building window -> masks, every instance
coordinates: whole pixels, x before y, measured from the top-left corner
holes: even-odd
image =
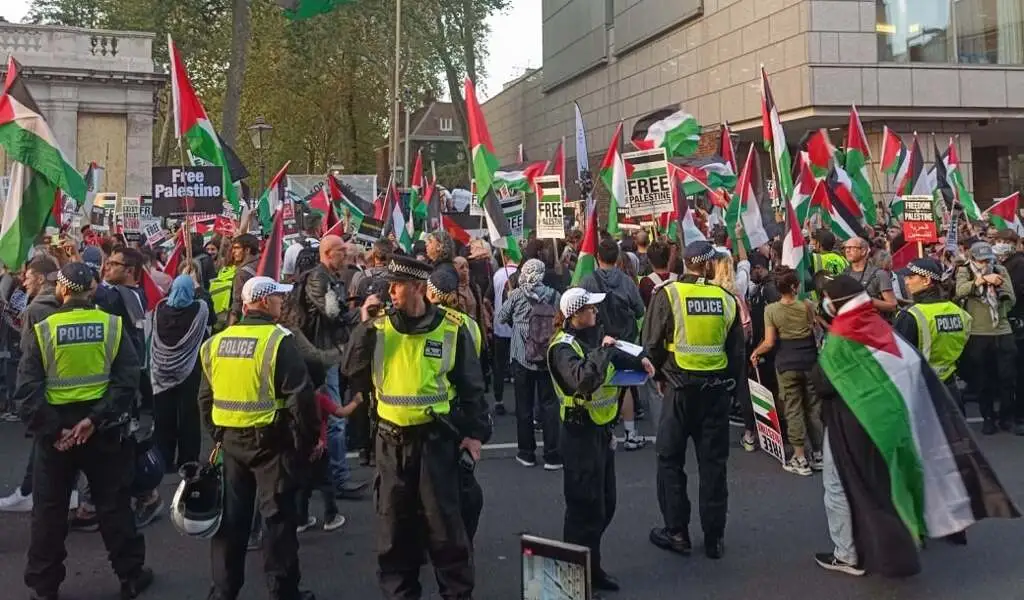
[[[876,29],[880,62],[911,63],[915,62],[975,64],[1024,64],[1024,0],[876,0]]]
[[[449,132],[453,131],[453,118],[439,118],[439,127],[442,132]]]

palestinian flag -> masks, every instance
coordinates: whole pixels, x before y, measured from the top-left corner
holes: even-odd
[[[762,130],[765,148],[773,153],[775,160],[775,165],[778,171],[778,190],[782,198],[791,198],[793,185],[791,176],[792,170],[792,163],[778,109],[772,95],[766,71],[762,66],[761,71],[762,111]]]
[[[989,222],[999,230],[1012,230],[1020,236],[1024,236],[1024,227],[1021,223],[1019,209],[1020,192],[1015,192],[1008,197],[994,199],[992,206],[985,213],[988,217]]]
[[[328,174],[327,181],[323,186],[308,199],[308,206],[311,212],[320,215],[322,219],[321,224],[320,232],[321,238],[328,231],[334,227],[339,221],[337,214],[334,208],[334,203],[331,201],[329,192],[330,180],[334,178]]]
[[[363,220],[367,212],[373,209],[372,204],[360,198],[349,188],[339,181],[329,173],[327,177],[327,187],[332,204],[340,205],[339,216],[343,217],[343,221],[350,224],[354,224],[350,229],[354,231],[358,229],[359,225]]]
[[[680,239],[683,249],[690,243],[697,241],[708,241],[703,229],[697,223],[695,211],[689,204],[683,182],[679,179],[680,172],[676,171],[674,178],[676,186],[673,198],[676,209],[673,215],[673,225],[678,224]]]
[[[288,179],[287,172],[291,161],[287,161],[273,178],[258,201],[257,210],[261,225],[264,232],[270,231],[278,209],[288,198]]]
[[[441,226],[452,238],[454,240],[466,246],[468,246],[471,240],[471,236],[468,232],[449,216],[442,214],[440,218],[441,220]]]
[[[519,163],[512,165],[501,166],[494,174],[493,187],[500,191],[510,193],[529,193],[533,191],[533,181],[536,177],[544,175],[549,165],[548,161],[537,161],[530,163]]]
[[[933,149],[935,160],[934,165],[930,173],[930,179],[935,182],[932,193],[933,199],[933,214],[937,224],[941,224],[947,209],[952,207],[954,199],[954,192],[948,180],[946,165],[946,157],[939,149],[933,135]]]
[[[284,9],[284,13],[287,18],[293,20],[302,20],[307,19],[330,12],[339,6],[353,3],[356,0],[276,0],[277,4]]]
[[[880,315],[865,292],[844,304],[832,324],[818,361],[840,398],[861,427],[887,469],[880,482],[886,482],[888,494],[877,487],[871,496],[884,504],[863,510],[854,519],[869,519],[878,528],[873,534],[893,533],[882,538],[887,548],[881,552],[876,544],[859,545],[858,550],[910,555],[906,564],[915,564],[916,544],[926,537],[937,538],[957,533],[983,518],[1014,518],[1020,515],[978,446],[947,389],[917,349],[897,334]],[[894,515],[897,530],[882,531],[884,515]],[[879,556],[863,556],[870,568]],[[862,491],[855,488],[855,499]]]
[[[832,163],[836,156],[836,148],[830,140],[827,129],[819,129],[808,134],[805,144],[806,150],[806,155],[805,159],[809,161],[810,168],[815,178],[822,178],[827,175]]]
[[[79,205],[86,201],[87,186],[84,179],[61,149],[53,133],[31,95],[22,77],[20,64],[11,57],[8,62],[3,95],[0,95],[0,144],[12,166],[9,172],[9,189],[0,222],[0,258],[9,270],[16,271],[24,263],[36,238],[43,230],[56,205],[62,208],[62,191]]]
[[[172,278],[178,276],[180,267],[185,256],[184,241],[187,228],[183,222],[183,226],[180,228],[175,236],[175,243],[167,257],[163,267],[164,273],[171,276]]]
[[[93,160],[89,165],[84,176],[86,187],[86,194],[84,202],[84,206],[82,206],[82,213],[87,216],[90,215],[94,200],[96,195],[103,184],[104,168],[99,166]]]
[[[839,239],[844,241],[856,237],[867,238],[860,220],[860,207],[853,195],[849,178],[840,166],[834,166],[825,180],[820,181],[812,196],[812,206],[817,206],[821,208],[824,220],[828,223],[832,232]]]
[[[623,124],[620,122],[600,166],[600,179],[609,193],[609,203],[607,231],[614,235],[619,233],[618,218],[619,207],[624,205],[626,193],[626,176],[625,165],[620,151],[621,139]]]
[[[795,270],[800,280],[800,298],[804,297],[811,286],[811,262],[806,242],[802,232],[802,224],[799,220],[792,204],[786,204],[786,222],[781,259],[782,264]]]
[[[469,130],[469,145],[471,150],[474,178],[478,200],[484,211],[491,243],[517,261],[522,258],[519,246],[503,213],[494,188],[494,175],[498,165],[484,116],[477,100],[473,82],[467,77],[464,83],[467,121]]]
[[[679,105],[664,108],[640,118],[634,126],[631,139],[634,146],[640,150],[649,150],[657,148],[665,148],[668,157],[686,157],[695,153],[700,141],[701,128],[695,117],[682,110]]]
[[[768,243],[769,239],[763,223],[760,208],[753,186],[758,176],[758,171],[755,161],[753,144],[751,144],[745,164],[740,174],[735,193],[726,212],[727,232],[732,239],[735,235],[736,223],[742,219],[743,233],[743,239],[741,240],[748,252]]]
[[[237,189],[232,183],[229,163],[218,136],[191,84],[183,61],[169,34],[168,43],[171,65],[172,95],[175,126],[175,137],[180,144],[183,140],[193,161],[222,168],[223,174],[223,187],[227,200],[236,212],[240,212],[240,204]]]
[[[849,175],[852,185],[852,190],[861,208],[864,218],[868,225],[875,226],[877,219],[873,190],[869,179],[868,166],[870,155],[867,139],[856,107],[852,105],[849,119],[845,150],[845,170]]]
[[[423,171],[422,148],[417,153],[415,164],[410,185],[410,205],[411,217],[426,221],[427,215],[427,207],[426,203],[423,199],[423,195],[425,188],[425,180]]]
[[[799,175],[794,187],[794,191],[792,196],[789,201],[789,206],[793,208],[798,223],[802,226],[806,223],[810,212],[811,204],[811,198],[818,180],[816,178],[812,170],[810,159],[805,155],[808,153],[801,153],[799,160]]]
[[[391,222],[396,241],[403,250],[408,253],[412,252],[413,238],[413,231],[411,219],[407,222],[406,220],[401,201],[396,188],[392,185],[389,190],[389,202],[391,213]]]
[[[702,165],[694,166],[683,165],[673,167],[681,174],[686,176],[681,178],[685,195],[690,195],[721,189],[731,192],[736,189],[737,177],[727,162],[709,162]]]
[[[961,172],[959,168],[960,163],[953,138],[951,136],[945,158],[945,162],[947,177],[947,181],[950,183],[956,199],[960,204],[967,218],[974,221],[981,220],[981,212],[971,193],[967,189]]]
[[[560,141],[557,147],[551,163],[552,170],[552,174],[560,177],[560,184],[564,190],[566,187],[566,174],[565,170],[566,166],[564,136]]]
[[[271,227],[265,240],[256,272],[257,276],[270,277],[276,281],[280,280],[283,261],[284,247],[284,210],[280,208],[274,214]]]
[[[596,260],[598,233],[598,217],[595,203],[590,203],[586,210],[584,236],[580,246],[580,250],[575,270],[571,282],[572,287],[578,286],[584,277],[596,270],[597,266]]]
[[[732,142],[732,136],[730,128],[727,122],[720,124],[720,137],[719,141],[718,154],[729,167],[734,175],[738,170],[738,166],[736,158],[734,146]]]
[[[896,197],[890,205],[892,217],[900,217],[903,212],[903,197],[907,195],[932,195],[933,187],[930,182],[925,169],[923,156],[916,133],[905,158],[897,171],[896,182]]]
[[[883,126],[883,132],[880,168],[883,172],[894,177],[907,156],[907,149],[901,138],[886,126]]]

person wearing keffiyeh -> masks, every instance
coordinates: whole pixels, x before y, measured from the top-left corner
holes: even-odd
[[[995,434],[998,429],[1009,430],[1013,428],[1018,435],[1024,435],[1024,413],[1015,397],[1017,349],[1007,315],[1017,300],[1006,268],[997,263],[992,247],[986,242],[975,242],[969,249],[966,264],[957,270],[954,301],[959,301],[973,319],[971,334],[963,355],[967,368],[962,372],[977,396],[984,421],[982,432],[986,435]],[[999,398],[999,413],[995,412],[993,400]]]

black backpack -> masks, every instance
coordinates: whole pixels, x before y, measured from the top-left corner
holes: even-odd
[[[598,323],[602,326],[604,335],[610,336],[625,341],[634,342],[637,335],[636,321],[630,308],[624,299],[606,289],[603,282],[595,272],[593,276],[598,291],[605,294],[605,298],[599,306],[598,315]]]
[[[531,307],[527,322],[527,330],[525,344],[525,359],[531,364],[542,367],[546,367],[547,361],[547,351],[554,332],[554,319],[556,311],[555,305],[529,299]]]

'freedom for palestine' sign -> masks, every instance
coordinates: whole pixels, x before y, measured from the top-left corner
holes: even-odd
[[[224,199],[223,171],[220,167],[180,166],[178,167],[153,167],[152,172],[152,214],[156,216],[176,217],[192,213],[219,213]]]
[[[926,195],[910,195],[902,197],[904,201],[903,216],[903,234],[906,242],[912,242],[933,243],[938,241],[937,230],[933,208],[933,197]]]
[[[626,185],[625,212],[630,217],[635,217],[672,212],[673,206],[671,185],[666,154],[663,148],[622,154],[626,168],[627,180]]]

